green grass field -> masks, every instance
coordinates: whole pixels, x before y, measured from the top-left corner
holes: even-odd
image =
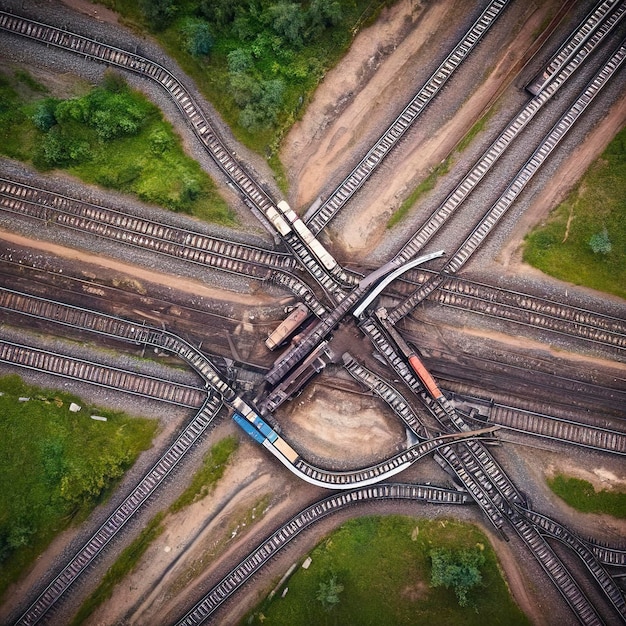
[[[108,496],[114,486],[143,450],[149,448],[157,429],[157,421],[125,416],[121,413],[91,406],[69,393],[39,389],[26,384],[16,375],[0,378],[0,485],[0,594],[4,591],[45,548],[54,536],[74,522],[82,521],[96,505]],[[78,413],[68,411],[71,401],[83,407]],[[92,413],[108,418],[106,422],[89,419]],[[31,399],[20,402],[19,397]]]
[[[64,169],[83,181],[134,195],[144,201],[178,212],[188,213],[206,221],[234,226],[234,215],[218,192],[214,183],[197,162],[184,153],[181,140],[157,108],[138,92],[130,90],[119,76],[109,72],[102,86],[92,88],[82,95],[64,100],[48,97],[43,86],[36,87],[19,72],[6,69],[0,73],[0,154],[34,164],[40,170]]]
[[[568,505],[579,511],[587,513],[603,513],[619,518],[626,518],[626,493],[618,491],[606,490],[596,491],[590,482],[580,479],[559,474],[552,479],[548,480],[548,484],[554,493],[564,500]]]
[[[349,521],[319,544],[311,553],[312,563],[307,571],[299,567],[286,584],[289,589],[285,597],[281,599],[282,587],[271,601],[266,600],[240,623],[247,624],[297,626],[320,625],[396,626],[417,624],[442,625],[529,624],[528,620],[513,601],[501,576],[495,555],[485,535],[475,526],[451,520],[429,520],[399,516],[365,517]],[[469,593],[469,606],[461,608],[452,589],[430,586],[430,551],[439,547],[453,549],[478,549],[484,554],[485,562],[481,569],[482,582]],[[327,584],[331,578],[344,589],[336,595],[340,601],[328,610],[317,598],[321,584]]]
[[[626,129],[623,129],[615,138],[565,201],[550,214],[545,223],[534,230],[526,237],[524,249],[524,261],[550,275],[562,280],[626,298]],[[597,241],[595,253],[592,243]]]

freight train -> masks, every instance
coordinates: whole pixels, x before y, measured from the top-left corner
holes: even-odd
[[[238,398],[233,403],[235,410],[231,418],[252,438],[267,449],[284,464],[293,466],[299,458],[299,454],[273,429],[252,409],[242,400]]]

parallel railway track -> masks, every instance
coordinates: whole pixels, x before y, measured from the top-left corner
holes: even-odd
[[[420,302],[441,286],[447,275],[456,273],[467,263],[473,254],[484,242],[526,186],[574,124],[610,79],[619,69],[626,58],[626,43],[623,43],[610,59],[589,83],[576,101],[554,126],[502,194],[443,267],[440,274],[424,284],[402,303],[389,313],[389,320],[393,325],[406,315]]]
[[[113,316],[35,296],[3,288],[0,288],[0,308],[36,318],[53,322],[79,330],[91,332],[138,345],[149,345],[176,354],[200,374],[207,384],[227,399],[234,396],[234,392],[206,356],[190,344],[172,333]]]
[[[143,397],[162,401],[188,408],[200,408],[206,397],[206,391],[192,386],[174,382],[116,367],[106,365],[0,339],[0,362],[13,364],[20,367],[54,375],[76,381],[83,382]]]
[[[582,64],[585,60],[619,23],[626,13],[626,3],[621,0],[606,0],[578,27],[564,47],[568,54],[557,56],[549,81],[531,101],[525,104],[454,189],[421,227],[407,242],[396,256],[398,263],[405,262],[419,252],[434,236],[452,216],[511,145],[523,130]],[[578,45],[582,37],[584,41],[584,45]]]
[[[438,288],[429,294],[427,301],[530,327],[548,331],[619,349],[626,349],[626,319],[597,312],[530,294],[496,287],[454,276],[446,275]],[[411,279],[420,286],[435,278],[436,274],[431,271],[420,269],[412,273]]]
[[[73,53],[134,72],[154,81],[166,90],[195,134],[226,177],[240,192],[244,200],[256,213],[263,216],[265,225],[273,222],[271,216],[277,213],[276,204],[270,196],[232,155],[184,84],[163,66],[138,54],[99,42],[84,36],[6,12],[0,10],[0,29],[69,51]],[[337,264],[331,269],[324,267],[312,253],[307,243],[302,241],[299,234],[291,227],[288,233],[282,233],[283,240],[313,277],[330,296],[342,294],[342,287],[353,285],[355,281]]]
[[[313,213],[305,217],[305,221],[314,234],[320,232],[368,179],[383,160],[409,129],[422,112],[441,90],[507,6],[509,0],[493,0],[426,82],[416,95],[347,177]]]

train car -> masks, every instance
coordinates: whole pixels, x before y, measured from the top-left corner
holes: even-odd
[[[252,423],[261,434],[266,437],[269,442],[273,444],[277,440],[278,436],[276,432],[257,414],[253,414]]]
[[[278,437],[276,441],[272,444],[274,448],[280,452],[291,464],[295,464],[300,455],[281,437]]]
[[[309,229],[299,217],[291,208],[287,202],[282,201],[277,204],[278,209],[292,226],[304,243],[308,246],[310,250],[328,270],[332,270],[338,265],[336,260],[332,256],[320,243]]]
[[[265,214],[267,218],[271,223],[277,230],[281,236],[285,236],[289,234],[292,230],[291,226],[287,220],[281,216],[281,215],[274,207],[270,206],[265,210]]]
[[[238,425],[243,430],[252,438],[260,444],[263,445],[266,439],[266,437],[259,432],[252,424],[238,413],[233,413],[232,418]]]
[[[414,352],[408,359],[410,366],[433,398],[438,401],[442,398],[444,398],[444,395],[438,387],[434,379],[417,355]]]
[[[311,313],[308,307],[302,303],[298,303],[281,324],[270,334],[265,343],[269,350],[273,350],[282,344],[301,326]]]

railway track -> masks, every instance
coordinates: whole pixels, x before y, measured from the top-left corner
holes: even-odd
[[[138,54],[99,42],[84,36],[6,12],[0,10],[0,29],[98,61],[134,72],[154,81],[165,89],[195,134],[223,173],[239,191],[246,203],[256,215],[261,214],[265,225],[269,223],[278,229],[276,220],[281,219],[283,224],[281,235],[283,240],[314,278],[331,296],[341,295],[342,287],[354,285],[354,277],[348,275],[339,264],[335,263],[328,267],[312,254],[309,244],[278,212],[274,201],[235,158],[211,125],[207,117],[182,82],[163,66]],[[330,254],[317,242],[318,246],[328,258],[334,260]],[[271,228],[272,235],[276,235],[276,230]]]
[[[6,212],[34,218],[44,222],[83,232],[195,263],[239,274],[247,274],[262,279],[266,278],[270,270],[294,271],[297,266],[292,255],[270,251],[260,248],[204,235],[185,229],[110,208],[97,205],[22,183],[0,178],[0,209]]]
[[[276,554],[301,533],[315,523],[336,512],[363,502],[378,500],[410,500],[444,504],[463,504],[471,502],[466,493],[429,486],[405,484],[380,484],[330,496],[308,507],[285,523],[238,564],[193,607],[186,615],[177,622],[178,626],[189,626],[202,624],[225,602],[231,597]]]
[[[303,299],[313,312],[320,316],[326,311],[312,290],[293,273],[299,267],[292,255],[225,240],[91,203],[12,180],[0,178],[0,211],[40,220],[47,225],[51,224],[89,234],[120,243],[207,267],[262,281],[273,279]]]
[[[518,507],[519,512],[524,516],[542,533],[560,541],[576,553],[605,595],[622,618],[626,620],[626,602],[622,592],[611,576],[600,562],[594,552],[583,540],[556,521],[529,509]]]
[[[395,257],[398,263],[405,262],[419,252],[434,236],[457,210],[524,129],[543,107],[559,90],[581,65],[584,61],[618,24],[626,13],[626,4],[621,0],[606,0],[577,28],[564,46],[566,53],[557,55],[553,70],[547,83],[536,96],[523,106],[519,112],[477,161],[472,168],[422,226],[407,242]],[[583,38],[584,43],[579,45]]]
[[[225,381],[206,356],[190,344],[172,333],[113,316],[4,288],[0,288],[0,309],[11,311],[42,320],[53,322],[76,329],[95,333],[139,345],[149,345],[176,354],[201,375],[206,383],[226,399],[234,397],[235,393]]]
[[[626,455],[626,433],[570,420],[494,403],[489,412],[488,422],[499,425],[508,430],[572,444],[587,448],[620,455]]]
[[[123,501],[85,544],[43,590],[16,623],[21,626],[31,626],[40,622],[115,537],[154,493],[208,428],[222,406],[221,397],[217,394],[209,394],[200,410],[184,429],[174,442]]]
[[[442,284],[446,275],[455,274],[467,263],[473,254],[483,243],[542,165],[607,82],[617,72],[626,57],[626,43],[623,43],[610,59],[590,82],[569,110],[561,117],[498,199],[442,268],[440,274],[424,284],[402,303],[389,313],[389,321],[394,324],[411,311],[414,307]]]
[[[442,446],[437,450],[443,461],[458,478],[463,486],[476,502],[492,525],[506,537],[506,529],[512,526],[561,594],[581,623],[593,625],[602,623],[594,607],[566,567],[538,531],[513,508],[516,504],[525,504],[523,496],[480,442],[459,442],[454,446]],[[401,358],[387,340],[384,334],[371,318],[360,324],[379,351],[393,368],[417,394],[420,399],[427,395]],[[437,410],[438,404],[433,402],[425,404],[444,427],[448,426],[461,431],[469,428],[455,411]]]
[[[487,316],[528,327],[548,331],[562,335],[574,337],[602,345],[622,349],[626,349],[626,320],[622,317],[611,316],[537,296],[512,290],[504,289],[465,279],[456,276],[446,275],[438,288],[428,296],[428,301],[446,306]],[[412,273],[411,279],[420,286],[437,276],[435,272],[421,269]]]
[[[353,170],[322,204],[309,215],[305,216],[305,221],[314,234],[319,233],[362,186],[373,173],[377,167],[400,140],[420,115],[436,96],[487,32],[491,26],[508,5],[509,0],[492,0],[475,22],[426,82],[416,95]]]
[[[103,387],[151,399],[159,400],[184,407],[198,409],[206,398],[206,391],[195,387],[158,378],[111,366],[106,365],[0,339],[0,361],[21,367]]]

